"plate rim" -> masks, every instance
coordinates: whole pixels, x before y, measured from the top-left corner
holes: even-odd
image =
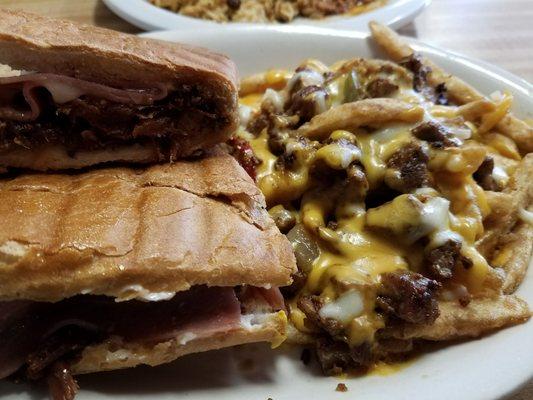
[[[402,36],[416,50],[448,58],[463,65],[470,69],[476,69],[496,79],[502,80],[503,84],[510,86],[524,95],[530,97],[533,105],[533,83],[528,82],[527,80],[501,67],[475,57],[469,56],[459,51],[447,49],[444,47],[412,37]],[[256,26],[248,25],[239,25],[226,29],[230,32],[233,31],[245,33],[250,32],[272,32],[293,35],[293,34],[304,35],[311,34],[311,35],[348,38],[352,38],[356,40],[368,40],[371,36],[369,32],[345,30],[301,25],[260,25]],[[141,33],[137,36],[148,38],[163,40],[170,40],[165,36],[174,35],[185,35],[192,32],[199,33],[191,29],[176,30],[159,30]],[[215,27],[202,29],[201,35],[220,34],[220,30]]]

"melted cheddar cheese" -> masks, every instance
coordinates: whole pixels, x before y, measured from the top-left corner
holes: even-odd
[[[382,274],[399,270],[423,271],[425,254],[451,240],[459,242],[461,255],[471,261],[471,267],[457,270],[451,281],[442,283],[463,285],[472,294],[482,291],[491,268],[486,259],[476,250],[475,243],[484,233],[483,219],[491,212],[485,193],[473,176],[488,155],[494,154],[514,160],[520,160],[520,154],[512,140],[491,130],[506,115],[513,99],[504,95],[483,106],[491,111],[474,120],[467,120],[465,108],[449,105],[437,105],[412,89],[412,83],[400,74],[381,72],[355,75],[353,70],[344,71],[349,62],[338,62],[328,72],[333,79],[322,81],[316,77],[317,72],[326,75],[323,64],[310,60],[305,66],[315,72],[286,79],[288,85],[277,94],[286,104],[291,101],[291,90],[297,79],[313,81],[308,85],[321,85],[327,93],[326,102],[327,109],[332,109],[360,94],[365,83],[376,77],[392,79],[398,88],[390,97],[424,109],[423,117],[416,124],[388,123],[377,126],[332,130],[326,140],[303,140],[287,129],[284,141],[285,159],[275,154],[269,146],[269,128],[254,135],[242,129],[240,134],[248,141],[261,162],[257,170],[257,183],[265,196],[269,207],[285,207],[296,215],[296,222],[303,227],[316,247],[316,258],[306,261],[307,278],[304,287],[289,302],[290,320],[297,329],[306,333],[314,333],[314,328],[298,305],[299,298],[308,295],[318,295],[325,305],[321,310],[322,317],[337,319],[344,327],[344,340],[353,347],[372,341],[376,332],[384,326],[386,320],[376,311],[376,298]],[[428,156],[427,164],[432,181],[431,185],[385,200],[381,205],[369,207],[365,199],[365,193],[382,189],[386,180],[398,173],[388,163],[392,156],[407,145],[414,143]],[[418,123],[432,121],[447,126],[451,136],[459,146],[434,147],[413,135],[413,129]],[[364,173],[368,186],[364,194],[338,181],[335,174],[357,164]],[[241,98],[241,104],[253,108],[256,116],[261,113],[261,98],[266,101],[263,93],[254,93]],[[500,167],[500,181],[505,181],[506,170]],[[506,254],[500,254],[496,262],[502,262]]]

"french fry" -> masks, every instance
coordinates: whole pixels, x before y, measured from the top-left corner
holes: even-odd
[[[519,223],[515,228],[511,234],[506,237],[505,243],[501,244],[492,262],[495,267],[501,266],[506,274],[503,287],[504,293],[509,294],[514,293],[523,280],[526,272],[529,265],[533,249],[533,230],[529,224],[525,223]],[[502,265],[499,265],[501,261]]]
[[[472,337],[477,337],[497,329],[525,322],[531,317],[531,313],[526,302],[514,296],[501,296],[497,298],[473,299],[465,308],[457,302],[439,302],[440,315],[433,325],[425,326],[405,326],[401,328],[394,329],[389,333],[394,337],[400,339],[419,339],[433,341],[441,341]]]
[[[485,97],[474,88],[459,78],[447,73],[431,61],[423,57],[424,64],[431,68],[431,72],[428,77],[429,83],[433,86],[443,83],[446,85],[448,96],[454,101],[459,104],[466,104],[474,101],[483,99]],[[389,28],[372,21],[369,25],[373,38],[391,59],[398,62],[414,53],[414,51],[405,40]],[[533,128],[508,112],[496,125],[497,130],[503,134],[511,138],[516,142],[522,153],[528,153],[533,152]]]
[[[316,116],[309,122],[303,125],[297,130],[296,134],[313,139],[325,139],[335,130],[346,130],[368,125],[380,125],[392,122],[415,122],[419,121],[423,118],[424,112],[422,107],[417,106],[394,99],[378,98],[380,99],[368,99],[340,105]]]
[[[262,93],[269,88],[276,90],[280,90],[285,86],[289,76],[288,72],[283,70],[272,70],[265,72],[252,75],[241,80],[240,84],[239,95],[242,97],[251,94],[258,93]]]
[[[533,185],[529,177],[533,174],[533,154],[528,154],[521,162],[512,177],[510,182],[502,193],[495,193],[487,192],[490,207],[493,211],[489,217],[483,222],[486,229],[484,234],[476,243],[476,248],[484,255],[489,256],[504,236],[512,230],[517,222],[519,209],[527,208],[533,199]]]

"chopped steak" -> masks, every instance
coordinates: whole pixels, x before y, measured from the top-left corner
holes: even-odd
[[[319,311],[324,305],[322,300],[317,296],[312,295],[310,296],[304,296],[298,300],[298,306],[302,312],[306,315],[306,317],[312,324],[333,336],[341,334],[344,328],[340,322],[332,318],[324,318],[320,316]]]
[[[304,87],[293,94],[288,109],[288,113],[291,115],[298,115],[300,118],[300,124],[308,121],[316,115],[324,111],[326,106],[325,101],[328,93],[321,86],[314,85]]]
[[[366,90],[368,97],[373,98],[387,97],[391,95],[397,91],[399,87],[395,84],[384,78],[375,78],[366,85]]]
[[[425,151],[417,144],[413,143],[409,143],[393,154],[387,163],[388,168],[393,169],[395,173],[390,175],[392,177],[386,180],[387,185],[393,189],[405,193],[411,192],[412,190],[429,185],[430,179],[427,165],[429,158]]]
[[[289,298],[293,297],[305,286],[307,279],[307,274],[299,270],[291,276],[292,282],[290,286],[281,287],[280,290],[284,297]]]
[[[241,0],[226,0],[226,2],[229,8],[233,10],[237,10],[240,8],[241,4]]]
[[[366,175],[361,166],[353,162],[347,169],[347,176],[346,180],[351,189],[356,193],[358,197],[365,198],[368,192],[369,188],[369,184]]]
[[[449,105],[449,101],[447,95],[447,88],[445,83],[439,83],[435,88],[435,94],[436,96],[435,103],[439,105]]]
[[[428,84],[427,79],[428,74],[431,73],[431,68],[423,63],[422,55],[414,53],[399,63],[401,65],[413,73],[413,89],[418,92],[423,94],[426,99],[440,105],[448,105],[449,101],[447,97],[447,89],[445,83],[441,83],[433,87]]]
[[[75,355],[89,345],[97,342],[103,340],[103,337],[94,331],[75,326],[66,326],[53,334],[42,343],[38,349],[28,356],[27,361],[26,375],[29,379],[34,380],[42,378],[48,367],[58,360],[64,360],[69,357]]]
[[[426,268],[433,278],[440,280],[450,279],[456,269],[462,267],[466,269],[470,268],[472,266],[472,262],[461,254],[461,243],[453,240],[448,240],[445,244],[434,249],[432,249],[426,257]]]
[[[412,129],[411,128],[411,133],[416,137],[421,140],[429,142],[431,146],[436,148],[453,147],[457,146],[460,144],[455,138],[451,137],[449,133],[446,128],[442,125],[433,121],[429,121],[421,123]]]
[[[67,363],[59,362],[53,365],[47,377],[47,381],[51,400],[73,400],[78,392],[79,388],[71,373]]]
[[[201,100],[198,92],[193,86],[172,93],[166,98],[151,105],[142,105],[126,103],[117,103],[107,100],[84,96],[63,104],[54,104],[48,97],[38,117],[31,121],[22,121],[5,119],[0,122],[0,150],[19,148],[33,149],[48,144],[60,144],[65,146],[72,154],[81,149],[86,150],[112,147],[117,145],[153,141],[160,145],[162,149],[173,148],[169,151],[176,153],[162,155],[162,159],[179,156],[179,140],[194,130],[193,123],[203,126],[221,127],[228,122],[221,112],[210,102]],[[169,142],[175,142],[174,146],[168,146]]]
[[[348,390],[347,386],[343,383],[339,383],[336,388],[335,390],[338,392],[347,392]]]
[[[268,141],[269,148],[272,153],[278,156],[282,155],[285,151],[285,144],[287,140],[288,135],[287,133],[283,133],[276,129],[269,130]]]
[[[414,77],[413,82],[413,88],[418,92],[422,92],[427,85],[427,76],[432,70],[422,62],[422,56],[414,52],[413,54],[401,61],[400,64],[412,72]]]
[[[246,128],[248,131],[256,135],[258,135],[265,129],[269,127],[271,123],[269,115],[265,112],[261,112],[259,115],[251,119],[249,123]]]
[[[332,339],[323,337],[317,340],[316,345],[316,353],[318,361],[324,373],[328,375],[338,375],[346,370],[369,365],[373,362],[373,358],[370,344],[366,343],[351,349],[344,341],[336,341]]]
[[[402,271],[404,270],[381,274],[381,280],[382,286],[377,301],[377,307],[388,316],[408,323],[429,325],[434,322],[439,315],[438,304],[435,296],[436,292],[441,286],[437,281],[426,278],[419,274],[409,271]]]
[[[485,190],[493,191],[497,191],[501,190],[498,184],[492,175],[494,167],[494,159],[491,157],[486,157],[473,176],[477,183]]]
[[[308,365],[311,361],[311,353],[310,349],[306,348],[305,347],[302,351],[300,358],[300,359],[304,365]]]

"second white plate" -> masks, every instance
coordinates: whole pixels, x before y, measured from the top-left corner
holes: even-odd
[[[115,13],[129,22],[145,30],[172,30],[214,28],[225,28],[246,25],[265,25],[261,24],[227,23],[222,24],[211,21],[185,16],[154,6],[146,0],[104,0],[105,4]],[[303,25],[329,28],[365,31],[368,30],[367,26],[369,21],[374,20],[394,28],[398,28],[410,22],[429,4],[432,0],[388,0],[387,4],[374,10],[353,16],[338,16],[328,17],[322,20],[314,20],[306,18],[299,18],[293,21],[290,25]]]

